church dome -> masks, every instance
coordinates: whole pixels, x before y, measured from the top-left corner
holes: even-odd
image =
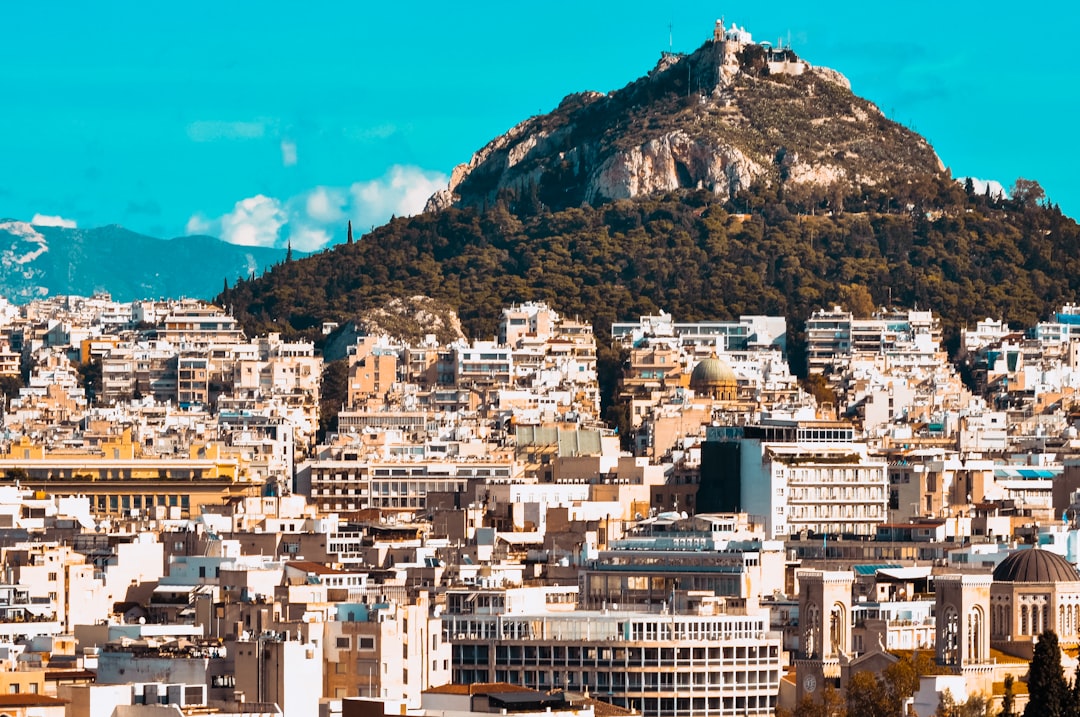
[[[702,359],[693,370],[690,377],[690,388],[699,394],[724,399],[734,399],[738,383],[736,375],[728,364],[716,357]]]
[[[1080,582],[1080,574],[1075,567],[1059,554],[1033,547],[1015,552],[1000,563],[993,572],[993,581],[998,582],[1033,583]]]

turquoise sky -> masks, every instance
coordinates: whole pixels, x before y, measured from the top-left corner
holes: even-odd
[[[741,24],[759,40],[786,39],[809,63],[836,68],[885,113],[928,137],[954,175],[997,180],[1007,187],[1019,176],[1038,180],[1067,214],[1080,215],[1080,191],[1072,180],[1072,131],[1079,104],[1072,37],[1080,12],[1061,3],[835,3],[826,8],[791,2],[729,4],[694,2],[548,3],[194,2],[171,4],[104,2],[2,3],[0,23],[6,30],[0,54],[0,217],[95,226],[115,223],[163,238],[204,231],[239,243],[285,245],[311,249],[343,240],[347,217],[362,231],[396,213],[414,212],[458,163],[495,136],[529,115],[552,109],[570,91],[616,89],[648,71],[668,46],[670,23],[675,51],[691,51],[709,37],[718,16]]]

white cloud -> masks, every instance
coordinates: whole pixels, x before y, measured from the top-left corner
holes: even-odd
[[[328,229],[297,225],[299,226],[290,226],[289,235],[289,241],[294,249],[300,251],[309,252],[318,251],[331,243],[332,235]]]
[[[220,140],[257,139],[265,136],[267,130],[266,123],[261,121],[194,121],[187,126],[188,137],[194,142],[206,142]]]
[[[437,191],[447,186],[448,178],[443,173],[427,171],[413,166],[394,165],[381,179],[355,183],[350,187],[353,203],[351,217],[360,224],[380,224],[389,219],[391,214],[398,216],[409,216],[422,211],[428,198]]]
[[[274,246],[277,242],[279,229],[286,223],[288,217],[277,200],[260,194],[237,202],[232,212],[221,218],[222,238],[230,243],[248,246]]]
[[[33,216],[30,223],[37,226],[60,227],[73,229],[77,227],[76,221],[68,219],[58,215],[45,215],[38,213]]]
[[[200,214],[193,215],[189,220],[186,227],[188,234],[206,234],[215,235],[228,242],[239,245],[272,247],[278,245],[279,231],[288,219],[279,200],[260,194],[241,200],[235,204],[233,210],[217,219],[208,219]]]
[[[323,223],[327,223],[340,221],[344,215],[343,211],[348,201],[347,193],[341,189],[319,186],[307,194],[304,210],[311,219]]]
[[[297,151],[297,146],[295,142],[288,140],[282,140],[280,144],[282,156],[282,163],[284,167],[291,167],[296,165],[298,160]]]
[[[361,235],[367,226],[384,224],[392,215],[407,216],[422,211],[428,198],[436,191],[446,187],[448,180],[446,175],[412,166],[395,165],[381,178],[355,183],[348,187],[319,186],[283,201],[260,194],[237,202],[232,211],[216,219],[207,218],[204,214],[194,214],[187,223],[187,234],[211,234],[231,243],[252,246],[284,246],[288,241],[299,251],[316,251],[330,244],[345,241],[345,220],[351,220]]]
[[[969,177],[971,178],[975,194],[982,195],[986,193],[989,186],[990,195],[995,196],[1008,197],[1008,194],[1004,187],[997,180],[985,180],[973,177]],[[968,177],[960,177],[957,181],[964,185]]]
[[[199,213],[189,218],[185,228],[186,235],[205,235],[215,231],[214,223]]]

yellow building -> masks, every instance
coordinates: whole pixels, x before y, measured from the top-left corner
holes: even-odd
[[[258,495],[262,485],[250,480],[246,465],[242,458],[232,453],[226,454],[221,445],[214,443],[193,444],[186,457],[142,455],[140,447],[131,440],[130,431],[125,431],[122,435],[103,441],[99,448],[49,449],[24,437],[0,453],[0,476],[9,481],[17,480],[24,486],[58,495],[84,495],[89,497],[92,510],[99,514],[194,517],[205,504],[219,504],[223,499],[238,495]]]

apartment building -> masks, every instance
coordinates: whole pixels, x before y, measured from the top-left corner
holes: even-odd
[[[877,525],[887,521],[888,483],[887,464],[884,460],[872,457],[866,444],[854,442],[853,428],[848,423],[822,422],[780,422],[750,426],[711,429],[702,450],[702,479],[698,497],[698,509],[723,512],[746,512],[763,517],[769,536],[782,537],[803,532],[818,534],[874,536]]]
[[[723,614],[702,604],[696,612],[628,610],[575,610],[573,605],[546,602],[560,594],[537,590],[533,599],[498,603],[495,596],[479,591],[450,589],[443,619],[444,639],[452,641],[454,682],[503,682],[543,690],[585,691],[618,706],[632,708],[648,716],[771,715],[775,709],[781,672],[781,633],[771,631],[767,613]]]

